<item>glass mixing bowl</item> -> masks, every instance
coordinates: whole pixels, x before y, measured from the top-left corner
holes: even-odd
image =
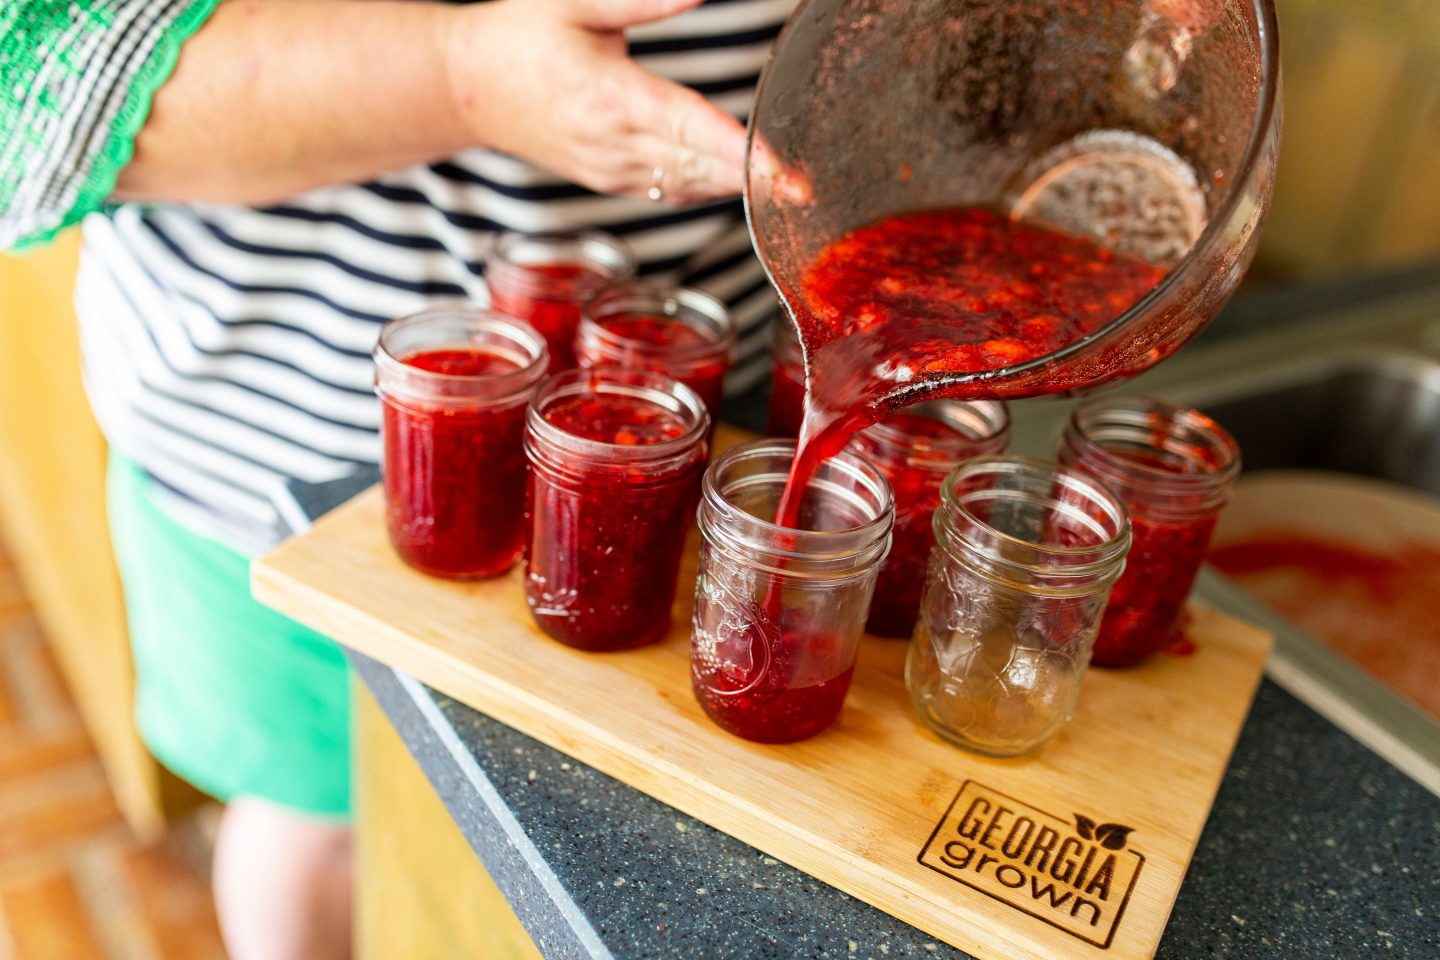
[[[944,395],[1011,397],[1082,390],[1133,376],[1174,352],[1212,319],[1236,287],[1251,259],[1271,194],[1281,128],[1276,20],[1269,0],[803,0],[783,30],[760,79],[750,120],[745,202],[754,245],[793,320],[803,272],[818,251],[847,231],[893,213],[939,207],[989,205],[1170,267],[1163,282],[1111,323],[1051,354],[1011,367],[896,384],[892,406]],[[807,360],[820,344],[806,343]]]

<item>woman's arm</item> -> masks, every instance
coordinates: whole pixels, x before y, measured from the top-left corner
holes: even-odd
[[[509,0],[461,6],[387,0],[229,0],[184,45],[175,71],[156,94],[131,162],[118,173],[116,198],[264,203],[329,183],[354,181],[479,145],[506,150],[599,191],[643,195],[654,183],[654,168],[662,167],[665,199],[679,203],[738,193],[743,159],[743,129],[695,93],[640,69],[626,54],[623,27],[677,13],[697,0]]]
[[[155,94],[149,115],[137,139],[133,159],[119,173],[115,194],[121,199],[256,202],[276,199],[327,183],[349,181],[452,152],[466,146],[466,134],[451,101],[444,51],[457,8],[432,3],[319,0],[233,0],[221,4],[207,22],[184,44],[173,75]]]

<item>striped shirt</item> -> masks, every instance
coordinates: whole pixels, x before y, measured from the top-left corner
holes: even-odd
[[[643,274],[703,289],[728,303],[740,329],[737,363],[726,388],[743,391],[764,376],[774,297],[753,255],[740,204],[735,199],[676,210],[644,200],[597,195],[508,156],[477,149],[430,166],[417,166],[361,184],[324,188],[267,208],[195,204],[121,207],[84,218],[84,242],[77,294],[87,388],[103,431],[115,449],[138,462],[167,493],[172,510],[189,525],[246,552],[262,551],[284,533],[275,498],[289,478],[311,483],[335,479],[377,461],[379,408],[373,393],[371,352],[383,321],[441,303],[488,304],[482,260],[495,230],[549,231],[589,227],[613,232],[632,244]],[[643,67],[694,88],[743,120],[761,64],[795,0],[712,0],[690,13],[629,31],[632,54]]]

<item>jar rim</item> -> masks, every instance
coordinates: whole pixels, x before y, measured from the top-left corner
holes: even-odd
[[[459,305],[432,308],[386,321],[371,354],[376,367],[376,390],[382,393],[394,392],[399,398],[413,400],[450,400],[461,402],[483,392],[485,399],[500,401],[523,395],[544,377],[549,361],[546,340],[525,321],[483,308]],[[516,363],[516,370],[477,374],[454,374],[427,370],[407,363],[408,358],[430,350],[499,348],[502,344],[512,349],[490,351]],[[454,323],[455,335],[435,345],[404,353],[395,349],[395,340],[428,327],[439,327]]]
[[[926,417],[946,424],[960,433],[960,437],[926,438],[928,447],[937,454],[953,453],[962,456],[977,445],[992,441],[1009,432],[1011,421],[1008,405],[999,400],[966,401],[939,399],[926,401],[902,409],[896,412]],[[890,423],[888,419],[879,421],[861,431],[862,436],[898,446],[909,446],[913,438],[902,429]]]
[[[1047,576],[1063,578],[1098,577],[1112,571],[1117,577],[1131,543],[1130,514],[1122,501],[1099,481],[1082,470],[1026,456],[1011,455],[993,455],[974,458],[952,470],[941,486],[941,506],[934,519],[938,542],[947,545],[952,537],[988,562],[997,566],[1043,572]],[[959,483],[988,474],[1017,477],[1035,484],[1060,485],[1097,507],[1108,520],[1113,532],[1097,529],[1095,517],[1083,514],[1091,531],[1104,538],[1100,542],[1078,546],[1048,544],[1008,533],[975,514],[968,501],[1003,488],[989,487],[961,494]],[[950,535],[942,535],[942,520],[948,520],[954,511],[969,524],[985,533],[985,539],[1009,550],[997,548],[949,522]],[[1025,560],[1015,556],[1032,555]]]
[[[817,560],[828,563],[846,563],[886,545],[893,525],[894,495],[882,472],[865,459],[845,451],[825,461],[820,468],[839,471],[868,493],[873,505],[867,507],[857,496],[851,499],[872,517],[858,526],[836,530],[803,530],[780,526],[741,507],[730,495],[745,486],[778,483],[783,488],[798,445],[796,440],[759,437],[734,446],[713,461],[702,479],[700,522],[702,533],[713,539],[717,523],[727,527],[723,539],[739,547],[787,561]],[[775,458],[784,459],[787,469],[742,476],[727,484],[721,478],[748,462]],[[824,480],[815,489],[827,490]]]
[[[494,236],[485,257],[487,276],[504,276],[505,281],[523,295],[540,297],[577,294],[582,298],[590,298],[615,285],[631,283],[638,270],[638,259],[630,245],[621,238],[600,230],[552,231],[529,232],[508,230]],[[574,264],[597,268],[595,271],[562,280],[549,277],[531,268],[556,264]]]
[[[1217,421],[1197,409],[1176,406],[1148,396],[1101,396],[1085,399],[1074,408],[1067,424],[1065,442],[1077,458],[1083,458],[1085,468],[1114,488],[1134,489],[1137,480],[1145,487],[1164,494],[1205,496],[1204,507],[1219,507],[1228,497],[1229,489],[1241,469],[1241,451],[1235,438]],[[1197,467],[1193,472],[1179,472],[1117,455],[1106,443],[1107,439],[1131,441],[1137,449],[1152,449]]]
[[[673,378],[655,373],[618,367],[566,370],[547,377],[532,396],[527,413],[527,429],[530,436],[550,447],[581,458],[630,464],[659,462],[688,452],[708,435],[710,419],[704,402],[693,389]],[[681,435],[653,444],[615,444],[578,436],[551,423],[544,415],[544,410],[555,401],[594,393],[603,393],[644,399],[682,417],[686,429]]]
[[[633,284],[606,291],[588,302],[582,310],[577,330],[577,342],[590,338],[603,348],[611,351],[677,362],[701,362],[720,356],[728,357],[736,341],[736,327],[725,305],[715,297],[695,289],[651,282]],[[603,321],[611,316],[625,313],[636,313],[685,324],[707,336],[706,342],[678,347],[656,344],[623,336],[605,325]]]

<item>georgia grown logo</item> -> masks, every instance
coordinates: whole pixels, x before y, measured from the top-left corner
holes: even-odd
[[[918,858],[920,863],[1101,948],[1109,947],[1145,858],[1127,845],[1133,828],[1115,823],[1102,823],[1077,813],[1072,822],[1045,812],[972,781],[965,782]]]

